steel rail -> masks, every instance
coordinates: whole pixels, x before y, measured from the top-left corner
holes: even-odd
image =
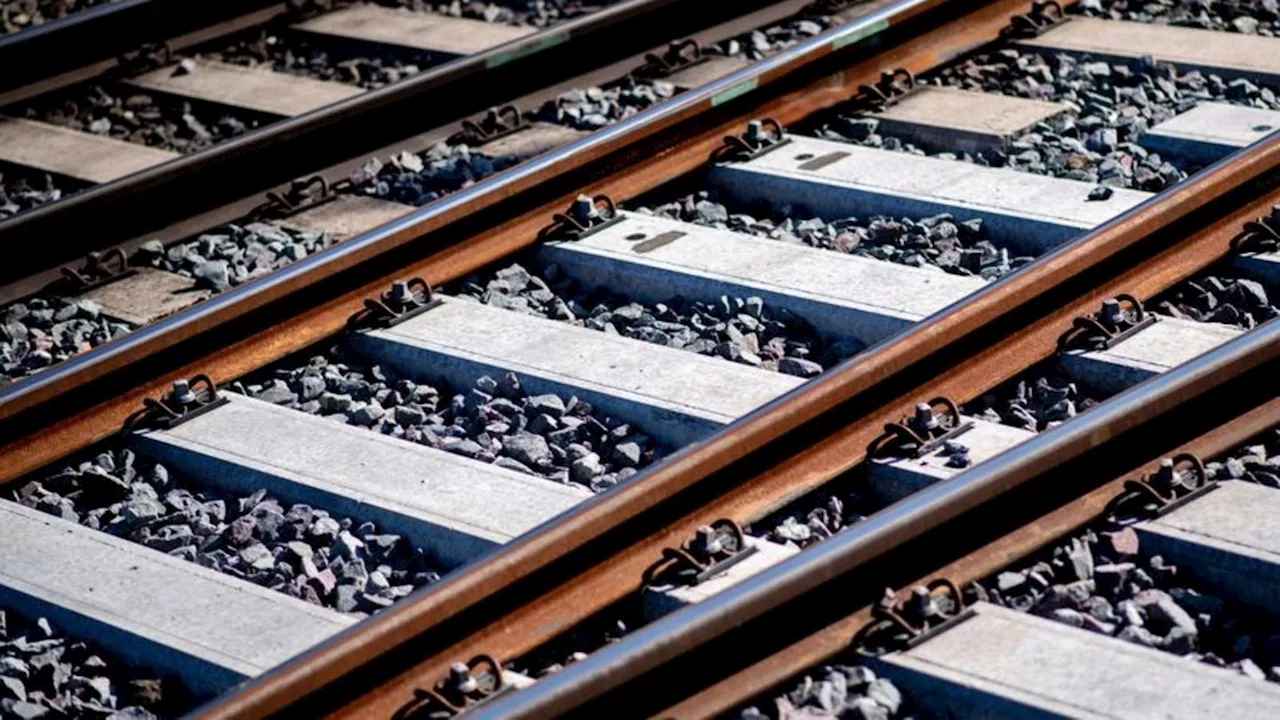
[[[113,3],[95,6],[19,32],[0,36],[0,90],[8,90],[79,66],[113,58],[148,42],[161,40],[273,5],[285,5],[279,0],[218,0],[214,2],[193,3],[188,0],[118,0]]]
[[[942,348],[961,346],[961,341],[1001,315],[992,299],[960,313],[888,351],[883,346],[834,380],[814,383],[819,392],[805,394],[775,428],[754,416],[746,434],[739,425],[730,439],[723,435],[678,457],[645,477],[644,490],[609,496],[610,507],[625,509],[620,519],[631,519],[704,480],[804,424],[816,411],[827,412],[884,379],[903,373]],[[221,709],[263,711],[282,707],[299,687],[318,687],[358,665],[356,654],[384,652],[448,621],[499,589],[613,529],[596,503],[571,517],[576,533],[543,534],[536,545],[520,544],[521,556],[494,561],[444,582],[449,592],[428,593],[380,618],[396,618],[376,632],[345,636],[282,670],[285,682],[251,700],[248,695]],[[249,336],[202,360],[160,375],[155,381],[87,411],[63,425],[6,448],[3,470],[9,477],[75,449],[111,431],[145,394],[156,394],[173,379],[209,369],[219,381],[232,378],[337,331],[355,306],[384,289],[387,281],[380,278],[332,300],[306,314],[277,325],[274,333]],[[882,67],[900,63],[922,71],[968,44],[971,49],[992,38],[1021,3],[1001,2],[972,11],[967,25],[923,35],[842,73],[776,99],[741,107],[797,119],[814,109],[847,98],[851,88],[876,76]],[[1256,179],[1275,166],[1275,147],[1258,159],[1240,159],[1235,167],[1196,181],[1198,189],[1177,202],[1144,206],[1106,240],[1072,258],[1058,258],[1053,271],[1014,283],[1024,303],[1038,298],[1094,264],[1086,258],[1095,249],[1103,260],[1141,240],[1144,222],[1158,228],[1178,220],[1241,183]],[[560,210],[571,193],[413,265],[399,274],[423,274],[438,283],[529,244],[550,213]],[[741,121],[734,118],[697,135],[691,145],[643,157],[633,175],[603,181],[600,188],[626,198],[699,166],[725,133]],[[825,466],[812,465],[806,482],[817,483],[834,476],[841,464],[827,459]],[[889,5],[913,16],[944,2]],[[735,90],[742,76],[758,78],[741,72],[715,86],[718,91]],[[618,497],[639,501],[634,510]],[[955,332],[949,345],[940,331]],[[868,31],[847,25],[841,32]],[[880,23],[885,18],[871,15],[867,21]],[[433,212],[427,209],[411,217],[421,218]]]
[[[506,658],[517,657],[619,599],[639,591],[641,573],[668,546],[677,546],[710,518],[726,517],[746,525],[862,463],[867,447],[887,423],[896,422],[922,400],[941,394],[963,404],[1055,353],[1058,338],[1076,316],[1092,313],[1104,299],[1126,291],[1149,298],[1226,256],[1243,223],[1265,214],[1280,197],[1280,192],[1263,192],[1216,219],[1193,212],[1223,194],[1233,175],[1246,188],[1257,186],[1260,175],[1275,180],[1280,138],[1273,138],[1263,164],[1271,169],[1244,170],[1252,163],[1247,152],[1218,165],[1170,193],[1156,198],[988,288],[959,307],[946,310],[793,393],[794,399],[813,400],[825,383],[851,382],[855,386],[812,412],[819,429],[805,433],[803,409],[791,417],[779,409],[773,419],[788,417],[794,422],[764,439],[751,433],[754,416],[745,418],[707,441],[697,456],[717,458],[705,472],[721,474],[722,494],[659,528],[537,599],[507,612],[506,616],[418,664],[395,684],[401,697],[419,683],[441,676],[451,662],[483,652]],[[654,477],[639,478],[632,504],[652,500],[657,492],[674,494],[687,486],[669,486],[667,475],[653,468]],[[981,338],[983,329],[993,330],[1026,312],[1036,319],[1019,320],[988,347]],[[555,553],[577,536],[565,535],[535,546],[535,552]],[[1088,277],[1104,271],[1107,256],[1120,260],[1109,276]],[[1085,278],[1077,296],[1062,296],[1076,278]],[[617,504],[613,512],[631,515],[635,505]],[[512,562],[538,563],[543,556],[530,554]],[[1137,244],[1148,233],[1160,233],[1155,243]],[[587,532],[569,517],[563,529]],[[956,365],[948,356],[970,358]],[[874,399],[858,405],[858,394]],[[715,474],[695,483],[711,484]],[[814,408],[803,403],[786,409]],[[770,456],[769,443],[781,449]]]
[[[1013,309],[1001,306],[1010,294],[1023,312],[1051,295],[1053,290],[1136,244],[1150,233],[1182,220],[1231,189],[1250,184],[1274,170],[1280,151],[1280,137],[1259,148],[1259,155],[1241,153],[1173,192],[1151,201],[1078,242],[1051,254],[974,300],[925,322],[901,340],[889,343],[738,422],[697,447],[678,454],[636,480],[507,546],[505,551],[383,615],[361,631],[341,637],[258,681],[267,684],[287,673],[299,678],[325,665],[324,654],[333,653],[333,663],[355,656],[388,653],[483,601],[508,584],[589,544],[598,545],[611,531],[664,503],[678,508],[678,494],[739,467],[725,495],[672,523],[656,522],[661,529],[580,575],[571,586],[559,587],[404,671],[396,679],[333,713],[341,717],[392,713],[417,687],[431,684],[451,662],[483,651],[504,658],[515,657],[638,588],[640,574],[664,545],[675,545],[710,517],[726,516],[748,523],[787,499],[826,482],[859,461],[866,446],[884,424],[905,414],[930,388],[922,385],[836,434],[804,459],[805,467],[774,469],[753,478],[770,443],[797,446],[786,434],[854,396],[858,390],[837,396],[831,384],[864,382],[860,390],[896,388],[885,380],[929,355],[940,358],[946,347],[963,347],[964,333],[949,336],[938,327],[961,327],[972,336]],[[1009,377],[1053,352],[1057,337],[1075,314],[1092,311],[1102,299],[1132,286],[1149,295],[1166,288],[1225,255],[1240,224],[1266,211],[1274,198],[1258,199],[1224,220],[1209,224],[1214,232],[1161,254],[1156,247],[1141,273],[1123,273],[1115,281],[1085,293],[1081,299],[1004,344],[990,367],[971,364],[950,379],[957,398],[968,400],[994,385],[992,366]],[[381,657],[379,673],[389,661]]]
[[[903,588],[922,585],[937,577],[951,579],[959,588],[992,575],[1101,519],[1108,504],[1123,491],[1127,481],[1141,479],[1158,469],[1161,459],[1188,452],[1207,461],[1221,456],[1280,424],[1280,398],[1272,397],[1230,421],[1175,447],[1145,459],[1145,462],[1050,511],[1034,517],[1017,529],[904,584]],[[683,720],[716,717],[781,685],[812,667],[831,661],[851,650],[850,641],[857,631],[872,620],[872,606],[863,606],[845,617],[695,693],[652,716]],[[905,591],[899,591],[898,598],[905,597]]]
[[[923,489],[825,541],[699,603],[682,608],[521,691],[502,696],[471,712],[475,720],[524,720],[559,717],[689,651],[735,630],[741,625],[840,576],[887,556],[896,548],[1003,495],[1034,481],[1043,473],[1088,452],[1103,443],[1176,410],[1181,403],[1207,395],[1228,381],[1280,358],[1280,323],[1273,320],[1171,371],[1148,380],[1015,447],[967,471]]]
[[[250,282],[0,390],[0,421],[12,420],[15,416],[169,348],[326,280],[429,234],[535,190],[576,170],[612,162],[605,172],[616,173],[633,164],[626,183],[613,182],[599,188],[621,202],[702,164],[726,133],[738,131],[739,118],[697,135],[700,142],[672,151],[672,129],[722,105],[745,91],[747,100],[764,94],[759,91],[783,80],[788,74],[841,49],[851,49],[861,37],[913,18],[925,8],[943,5],[954,0],[879,0],[862,8],[891,7],[895,10],[869,14],[870,22],[858,21],[741,70],[709,86],[689,92],[567,146],[490,177],[393,222],[353,238],[263,278]],[[491,246],[482,252],[468,251],[468,259],[459,262],[456,252],[440,252],[440,265],[425,273],[435,283],[446,282],[533,243],[539,230],[576,195],[577,189],[485,234],[481,243]],[[837,86],[823,80],[815,90],[829,104],[839,100],[880,70],[878,66],[845,79]],[[294,351],[341,330],[341,322],[313,324],[289,346]],[[811,104],[765,104],[751,109],[776,114],[785,122],[798,119],[815,107]],[[34,466],[29,460],[0,469],[0,483],[61,456],[45,451]],[[112,431],[101,424],[85,437],[99,438]],[[664,144],[640,145],[662,137]],[[224,375],[213,379],[226,381],[238,375]],[[62,444],[43,444],[52,452]],[[370,290],[363,294],[375,297],[380,290]]]
[[[260,335],[234,344],[209,359],[161,376],[157,382],[85,413],[66,424],[9,448],[15,461],[4,469],[18,471],[50,453],[66,453],[114,430],[120,420],[137,405],[143,393],[155,394],[173,378],[211,369],[219,380],[235,377],[319,337],[338,330],[354,305],[386,286],[379,280],[299,318],[285,322],[269,339]],[[446,581],[450,593],[431,594],[429,603],[407,603],[412,612],[386,615],[398,619],[381,634],[362,634],[359,642],[345,639],[323,650],[349,662],[353,656],[343,654],[355,646],[377,651],[403,644],[404,638],[443,622],[517,578],[601,535],[613,525],[605,520],[608,509],[576,515],[572,533],[540,537],[537,543],[521,545],[523,555],[512,559],[511,565],[491,564],[485,572],[469,573],[457,582]],[[715,457],[706,470],[699,470],[695,459],[667,465],[654,482],[633,485],[646,488],[637,507],[622,514],[621,519],[631,518],[742,456],[740,448],[756,448],[798,426],[818,409],[825,411],[882,378],[910,365],[937,347],[938,325],[931,325],[926,334],[858,364],[859,371],[816,386],[821,390],[806,397],[783,424],[765,433],[757,420],[752,434],[736,436],[752,443],[722,442],[699,448],[700,457]],[[765,107],[799,116],[819,105],[848,97],[848,88],[877,75],[882,63],[907,62],[923,70],[956,50],[957,38],[967,36],[952,29],[920,37],[877,59],[849,70],[836,82],[825,80],[816,87],[794,93]],[[532,238],[550,212],[562,208],[563,197],[526,216],[412,267],[408,273],[422,272],[433,279],[451,276],[512,251],[511,238]],[[1178,203],[1132,218],[1130,225],[1103,254],[1115,252],[1138,239],[1137,228],[1147,221],[1158,225],[1183,215],[1231,185],[1220,178],[1201,187],[1211,190],[1196,202]],[[990,39],[1018,8],[1018,3],[1008,2],[974,11],[967,31],[974,46]],[[671,164],[652,158],[638,167],[640,177],[612,186],[621,189],[655,185],[673,176]],[[695,168],[717,144],[726,127],[719,127],[698,137],[701,145],[683,156],[684,170]],[[955,326],[970,333],[999,315],[996,304],[978,305]],[[334,675],[311,673],[320,655],[308,655],[309,663],[291,667],[295,677],[314,677],[317,684]],[[1259,164],[1241,163],[1239,179],[1257,177]],[[840,468],[813,471],[810,477],[813,484],[830,477]],[[623,494],[612,507],[625,506],[628,496]],[[1022,288],[1034,297],[1035,282]],[[516,567],[523,557],[528,567]],[[952,44],[938,41],[945,36]]]
[[[412,135],[427,121],[445,113],[478,112],[535,83],[577,74],[584,54],[605,61],[654,46],[661,39],[677,37],[720,18],[745,13],[769,0],[740,0],[734,3],[700,3],[690,6],[675,0],[622,0],[616,4],[476,54],[458,58],[388,86],[361,93],[300,116],[280,120],[197,153],[185,155],[0,221],[0,243],[29,249],[0,269],[0,282],[77,257],[106,243],[144,233],[217,205],[253,189],[265,189],[337,160],[385,145],[389,138]]]

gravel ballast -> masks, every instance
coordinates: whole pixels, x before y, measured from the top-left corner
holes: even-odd
[[[0,0],[0,35],[15,33],[60,19],[74,13],[94,7],[111,3],[118,0]]]
[[[879,121],[851,106],[834,109],[804,123],[804,129],[820,137],[847,141],[866,146],[960,160],[1109,186],[1159,192],[1185,179],[1192,168],[1144,149],[1136,143],[1146,130],[1206,101],[1232,103],[1261,109],[1280,110],[1277,90],[1242,78],[1227,80],[1215,74],[1196,71],[1182,72],[1170,64],[1145,61],[1113,63],[1062,53],[1045,53],[1009,47],[971,57],[923,78],[920,82],[1067,104],[1070,110],[1038,125],[1012,141],[1006,150],[992,150],[975,155],[944,152],[928,153],[901,139],[879,133]]]
[[[21,168],[14,168],[0,165],[0,221],[35,208],[58,200],[79,188],[78,183],[70,182],[63,179],[56,180],[48,174]]]
[[[347,613],[366,614],[387,607],[416,588],[440,578],[428,550],[414,547],[399,535],[380,533],[376,525],[302,504],[288,504],[268,495],[264,489],[242,496],[207,488],[127,449],[108,450],[47,477],[24,485],[15,495],[22,504],[143,545],[314,604]]]
[[[625,422],[594,411],[590,404],[575,397],[528,394],[513,373],[497,378],[479,376],[472,387],[462,392],[442,383],[429,384],[401,377],[377,365],[366,365],[344,347],[336,346],[326,355],[316,356],[301,365],[286,365],[240,385],[248,396],[477,460],[565,484],[574,483],[601,493],[659,458],[664,451],[653,440]]]
[[[289,265],[333,244],[334,238],[326,233],[311,233],[263,222],[226,225],[187,241],[165,247],[157,241],[146,242],[130,257],[130,264],[137,267],[151,267],[195,279],[197,287],[220,293]],[[90,300],[71,300],[51,292],[44,292],[0,308],[0,388],[45,368],[97,347],[136,329],[136,325],[102,315],[102,307]]]
[[[1210,30],[1269,36],[1280,36],[1280,5],[1274,0],[1082,0],[1070,10],[1075,14],[1108,19],[1155,23]]]
[[[78,87],[40,99],[20,109],[10,108],[8,112],[31,119],[116,139],[185,154],[199,151],[257,128],[263,119],[252,112],[207,106],[178,99],[171,99],[127,88],[99,84]]]
[[[803,320],[784,310],[774,310],[757,297],[742,298],[722,296],[715,302],[688,301],[679,297],[652,305],[634,302],[606,290],[584,291],[554,263],[535,275],[517,263],[496,271],[463,279],[457,292],[489,305],[609,333],[798,376],[815,377],[826,368],[863,348],[857,343],[834,343],[829,348]]]
[[[228,224],[198,236],[194,239],[165,247],[157,241],[146,242],[134,254],[130,261],[132,265],[156,268],[196,279],[199,286],[217,292],[221,292],[282,268],[330,246],[336,242],[331,234],[302,231],[271,222],[253,222],[244,225]]]
[[[962,408],[963,413],[993,422],[997,422],[1033,432],[1050,430],[1103,400],[1081,389],[1076,383],[1052,369],[1044,366],[1037,366],[994,388]]]
[[[263,30],[215,50],[209,49],[198,53],[199,58],[209,60],[359,86],[366,89],[374,89],[388,85],[418,73],[424,68],[442,60],[432,60],[429,54],[403,49],[377,51],[366,48],[364,52],[339,52],[288,32],[274,32]]]
[[[1280,315],[1280,311],[1271,302],[1265,287],[1257,281],[1221,273],[1203,275],[1180,284],[1153,299],[1146,306],[1156,313],[1181,319],[1224,324],[1247,330]]]
[[[0,313],[0,389],[15,380],[67,359],[129,332],[133,329],[132,325],[102,317],[99,304],[87,300],[75,302],[55,297],[34,297],[7,306]]]
[[[1136,532],[1113,520],[1061,543],[1035,561],[1020,564],[966,590],[971,599],[982,600],[1216,666],[1233,669],[1251,678],[1280,682],[1280,635],[1270,623],[1197,588],[1187,574],[1157,555],[1143,553]]]
[[[11,611],[0,609],[0,696],[0,717],[27,720],[39,718],[105,718],[109,720],[146,720],[159,717],[175,717],[193,704],[189,692],[176,680],[157,678],[146,671],[127,666],[102,649],[64,634],[45,618],[27,619]]]
[[[869,668],[859,665],[831,665],[807,675],[789,692],[741,710],[736,716],[737,720],[866,720],[886,720],[909,717],[910,708],[901,691],[887,678],[880,678]]]

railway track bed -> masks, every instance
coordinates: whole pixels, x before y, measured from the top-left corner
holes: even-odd
[[[10,419],[121,377],[124,347],[169,348],[129,390],[62,421],[16,432],[0,511],[0,610],[13,614],[0,711],[141,716],[191,710],[208,716],[324,711],[336,715],[537,717],[633,704],[637,713],[695,717],[1188,716],[1222,706],[1244,717],[1269,717],[1279,700],[1271,585],[1272,440],[1244,442],[1277,425],[1268,387],[1236,418],[1205,398],[1270,366],[1280,200],[1274,193],[1280,40],[1268,34],[1275,19],[1262,10],[1190,19],[1115,3],[951,8],[946,2],[813,8],[742,36],[717,28],[714,42],[674,43],[614,82],[541,89],[539,109],[494,109],[461,131],[437,131],[320,169],[246,214],[250,198],[163,232],[164,238],[123,238],[35,293],[16,283],[4,308],[0,355]],[[440,16],[361,2],[249,29],[113,80],[92,103],[52,101],[0,125],[0,158],[35,183],[34,169],[108,187],[276,119],[310,117],[426,68],[517,46],[555,18]],[[1126,446],[1107,469],[1121,500],[1096,507],[1103,481],[1034,494],[1127,436],[1198,410],[1202,435]],[[985,531],[924,554],[919,537],[957,530],[904,524],[911,512]],[[6,195],[20,222],[27,210],[58,218],[57,185]],[[436,243],[409,242],[430,231],[450,232],[437,213],[458,212],[482,229]],[[26,647],[67,635],[75,649],[38,669]],[[983,528],[981,502],[1035,501]],[[289,292],[315,300],[311,309],[262,321]],[[186,349],[195,326],[227,345],[211,353]],[[131,111],[171,127],[124,133]],[[628,160],[575,158],[606,142]],[[705,672],[706,654],[737,648],[733,661]],[[771,621],[767,644],[752,649],[744,634]],[[526,173],[548,173],[541,195],[520,183]]]

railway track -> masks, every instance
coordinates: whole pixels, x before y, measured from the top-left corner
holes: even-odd
[[[1,605],[23,630],[9,665],[33,668],[47,648],[87,642],[11,684],[3,710],[35,715],[41,702],[77,712],[181,713],[206,700],[203,716],[286,714],[533,717],[557,714],[776,715],[835,699],[810,687],[774,704],[767,693],[850,649],[851,630],[895,615],[879,590],[933,580],[982,581],[987,603],[965,613],[920,593],[895,614],[917,631],[953,619],[942,639],[1010,623],[1077,643],[1076,654],[1118,652],[1080,628],[1179,651],[1227,638],[1218,620],[1181,622],[1179,600],[1213,595],[1232,608],[1259,604],[1212,580],[1184,586],[1172,563],[1198,579],[1198,556],[1101,546],[1096,532],[1034,559],[1032,553],[1089,524],[1154,540],[1140,501],[1072,516],[1056,534],[1024,521],[1124,485],[1097,480],[1188,450],[1215,458],[1276,423],[1272,407],[1276,284],[1277,40],[1266,9],[1220,9],[1184,28],[1125,6],[930,2],[771,9],[720,24],[618,73],[614,83],[573,78],[531,94],[551,100],[535,112],[496,111],[464,128],[445,127],[382,147],[379,162],[348,156],[245,216],[260,192],[133,239],[32,302],[23,279],[6,311],[8,340],[44,322],[100,324],[114,339],[11,371],[0,401],[7,424]],[[923,639],[842,675],[846,702],[868,717],[1028,707],[1027,695],[1077,703],[1071,679],[1023,662],[1024,695],[955,693],[961,673],[1008,685],[994,661],[962,652],[948,681],[926,667],[951,657]],[[1264,474],[1268,450],[1190,474],[1165,470],[1149,487],[1164,499],[1245,467]],[[1264,713],[1280,696],[1218,668],[1195,681],[1231,688],[1240,713]],[[325,73],[251,39],[216,56]],[[144,82],[205,82],[208,51]],[[1144,649],[1154,683],[1187,684],[1190,670]],[[1130,716],[1122,680],[1087,710]],[[1225,498],[1265,508],[1227,483],[1174,509]],[[1142,564],[1142,576],[1105,587],[1092,574]],[[1205,645],[1222,662],[1265,677],[1266,666]],[[1092,580],[1091,595],[1046,607],[1039,582],[1063,598]],[[398,65],[349,65],[370,85]],[[1018,554],[980,549],[1013,529]],[[744,22],[772,29],[742,36]]]

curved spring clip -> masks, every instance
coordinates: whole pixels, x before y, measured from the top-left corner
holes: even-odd
[[[250,218],[259,219],[270,217],[284,217],[331,197],[335,187],[331,187],[326,179],[319,175],[315,175],[308,178],[292,180],[284,193],[273,191],[266,193],[267,200],[249,213]],[[313,195],[311,188],[319,186],[319,195]]]
[[[735,555],[746,547],[745,534],[739,525],[731,519],[725,518],[710,523],[710,528],[715,532],[728,534],[732,540],[732,549],[726,549],[704,560],[694,551],[693,546],[696,539],[686,541],[682,547],[676,548],[667,547],[663,549],[662,557],[647,568],[642,575],[641,591],[653,585],[660,576],[682,567],[692,571],[696,574],[707,570],[725,557]]]
[[[378,299],[368,298],[364,300],[364,307],[348,320],[348,326],[352,328],[374,326],[396,320],[406,313],[431,302],[434,298],[434,292],[428,283],[420,277],[415,277],[401,283],[393,283],[392,288],[382,293]]]
[[[1170,487],[1167,493],[1156,487],[1154,479],[1159,470],[1141,479],[1126,481],[1122,492],[1116,496],[1105,506],[1103,515],[1107,517],[1116,517],[1123,511],[1137,518],[1146,518],[1158,514],[1163,509],[1184,495],[1209,485],[1209,477],[1203,461],[1197,456],[1191,453],[1182,453],[1171,458],[1174,473],[1185,467],[1194,472],[1196,479],[1192,488],[1179,493],[1178,486]]]
[[[448,141],[451,144],[481,144],[497,137],[513,132],[524,124],[520,111],[513,105],[509,104],[498,108],[490,108],[478,122],[470,119],[461,122],[462,130],[450,137]]]
[[[552,216],[553,223],[539,232],[539,239],[575,239],[593,227],[618,217],[618,211],[615,204],[609,196],[602,194],[591,198],[592,207],[595,212],[594,220],[581,221],[571,213],[557,213]]]
[[[171,396],[160,399],[144,398],[143,403],[144,407],[126,418],[123,428],[126,433],[138,429],[150,428],[163,429],[171,426],[185,415],[217,399],[217,386],[206,374],[199,374],[192,377],[188,382],[193,400],[185,403],[176,402]]]
[[[1131,294],[1119,294],[1113,299],[1120,303],[1126,303],[1130,306],[1129,313],[1134,319],[1121,327],[1109,328],[1100,320],[1100,312],[1089,316],[1075,318],[1072,327],[1060,336],[1058,342],[1058,352],[1062,353],[1073,349],[1095,350],[1105,347],[1107,343],[1129,328],[1145,321],[1147,316],[1143,304]]]
[[[1022,38],[1034,37],[1051,27],[1061,23],[1065,20],[1065,14],[1061,5],[1054,0],[1033,2],[1029,13],[1014,16],[1003,34],[1007,36]]]
[[[912,448],[922,447],[935,438],[924,436],[911,426],[909,418],[899,422],[886,424],[883,433],[870,443],[867,453],[869,458],[883,457],[891,452],[897,455],[909,454]],[[949,422],[939,423],[939,428],[944,430],[957,427],[961,421],[961,414],[956,404],[944,395],[934,398],[927,403],[932,411],[941,405]]]
[[[718,162],[747,159],[766,149],[782,142],[785,134],[783,126],[771,117],[748,122],[748,131],[741,135],[733,135],[724,137],[724,144],[713,153],[712,160]]]
[[[425,716],[425,712],[434,707],[444,711],[448,717],[454,717],[462,713],[470,706],[506,689],[501,667],[491,655],[481,654],[473,658],[466,664],[468,676],[474,679],[475,670],[481,666],[487,666],[489,675],[494,678],[495,685],[490,689],[478,688],[472,693],[462,692],[448,687],[452,678],[448,676],[436,682],[432,688],[415,688],[413,698],[399,708],[392,716],[392,720],[411,720],[421,716]],[[449,695],[453,695],[458,701],[451,700]]]
[[[878,653],[867,648],[868,642],[872,637],[892,632],[890,636],[907,635],[908,641],[919,638],[930,631],[930,619],[926,617],[920,627],[913,624],[902,614],[910,597],[899,600],[896,593],[887,590],[885,595],[872,609],[872,620],[858,630],[853,637],[850,644],[855,651],[861,654],[873,655]],[[938,578],[929,582],[925,587],[929,595],[933,596],[939,588],[945,590],[945,595],[950,596],[954,604],[954,611],[949,613],[937,608],[933,626],[939,625],[959,617],[965,608],[963,596],[958,587],[948,578]],[[889,650],[893,648],[886,646],[880,649]]]
[[[1280,251],[1280,212],[1274,212],[1270,218],[1261,218],[1245,223],[1242,232],[1232,239],[1230,246],[1233,253],[1266,253]]]
[[[101,280],[122,275],[128,270],[128,260],[123,248],[115,247],[103,252],[90,252],[86,257],[83,265],[79,270],[64,266],[61,271],[66,282],[72,286],[72,291],[86,288],[92,284]]]
[[[632,71],[631,76],[639,78],[659,78],[670,74],[677,70],[688,66],[702,59],[702,49],[694,39],[671,42],[663,54],[649,53],[645,55],[645,63]]]
[[[872,84],[859,86],[858,93],[854,99],[854,104],[861,108],[869,110],[881,110],[893,104],[900,97],[915,88],[916,82],[915,75],[905,68],[899,68],[882,73],[880,80]]]

